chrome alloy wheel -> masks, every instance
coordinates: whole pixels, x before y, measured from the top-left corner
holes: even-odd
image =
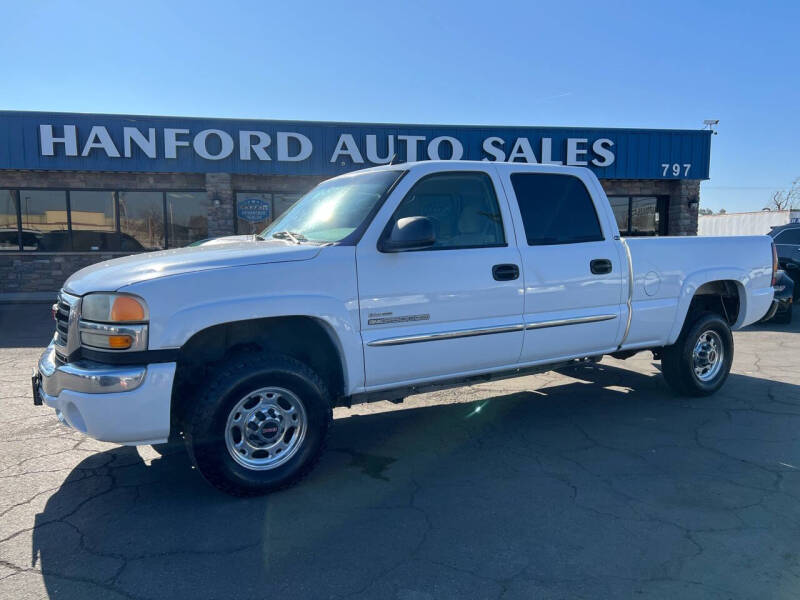
[[[714,379],[722,369],[724,362],[724,352],[722,340],[718,333],[712,330],[707,330],[699,336],[694,348],[692,356],[693,360],[693,366],[696,377],[703,382],[708,382]]]
[[[266,470],[273,469],[285,463],[295,455],[302,444],[307,430],[307,418],[305,409],[299,398],[292,392],[284,388],[272,387],[265,387],[249,393],[235,404],[228,416],[225,432],[225,443],[230,454],[237,463],[251,470]]]

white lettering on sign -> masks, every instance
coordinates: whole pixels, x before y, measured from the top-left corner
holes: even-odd
[[[210,160],[220,160],[225,158],[233,152],[234,146],[233,138],[226,132],[218,129],[208,129],[200,132],[194,137],[193,146],[196,153],[203,158]],[[218,138],[220,147],[219,151],[215,153],[211,153],[208,149],[207,143],[210,136],[214,136]]]
[[[311,140],[307,137],[299,133],[287,132],[277,132],[277,155],[278,161],[284,161],[297,162],[302,161],[310,157],[313,150],[313,146]],[[299,145],[299,150],[297,154],[291,155],[289,151],[289,146],[290,140],[295,140]]]
[[[188,147],[190,142],[183,140],[178,140],[177,135],[185,135],[189,134],[189,129],[180,129],[164,128],[164,136],[165,158],[172,159],[177,158],[177,147]]]
[[[406,158],[407,162],[413,162],[418,160],[417,150],[419,142],[424,142],[427,138],[424,136],[402,135],[398,135],[397,137],[399,141],[405,142],[406,146]]]
[[[102,126],[93,126],[88,136],[82,152],[82,157],[87,157],[93,149],[103,149],[108,157],[119,158],[120,156],[119,152],[115,146],[106,128]]]
[[[55,144],[59,143],[64,144],[65,154],[68,156],[77,156],[77,129],[75,125],[67,125],[63,127],[63,137],[54,137],[53,125],[40,125],[41,154],[44,156],[55,156]]]
[[[517,138],[508,157],[508,162],[516,162],[519,157],[524,160],[521,162],[534,163],[538,163],[528,138]]]
[[[552,160],[552,138],[542,138],[541,143],[541,164],[558,165],[564,165],[563,161],[559,160]]]
[[[395,154],[394,143],[394,135],[389,135],[387,139],[387,154],[383,157],[379,157],[377,150],[377,135],[366,135],[366,151],[367,159],[374,164],[385,164],[389,163]]]
[[[503,139],[499,137],[492,136],[484,139],[482,147],[483,151],[492,157],[493,161],[505,162],[506,157],[505,153],[502,149],[502,145],[505,143]],[[490,160],[489,158],[483,158],[484,162]]]
[[[239,131],[240,157],[241,160],[251,160],[251,151],[255,153],[258,159],[264,161],[272,160],[265,149],[271,144],[271,139],[269,135],[262,131]],[[258,141],[253,144],[253,137]]]
[[[179,153],[217,162],[235,155],[238,146],[238,160],[245,161],[301,162],[311,158],[315,149],[310,137],[298,132],[284,131],[237,130],[207,129],[195,132],[185,128],[165,128],[159,132],[153,126],[145,130],[130,126],[121,127],[121,131],[95,125],[79,132],[77,125],[55,126],[51,124],[40,124],[39,128],[40,156],[93,157],[151,159],[177,159]],[[421,135],[379,134],[356,134],[344,132],[338,135],[328,162],[341,165],[388,164],[396,154],[408,162],[427,159],[461,160],[465,153],[464,143],[458,137],[446,135],[429,138]],[[608,167],[615,163],[614,141],[607,138],[594,139],[573,137],[563,139],[556,148],[551,137],[531,138],[527,137],[505,138],[497,136],[489,136],[480,140],[481,161],[520,162],[533,164]],[[687,163],[680,163],[680,169],[673,162],[661,164],[663,176],[688,176]]]
[[[330,160],[331,163],[335,163],[341,156],[348,155],[354,164],[362,164],[364,161],[357,144],[352,134],[342,134],[340,136],[333,154]]]
[[[592,159],[592,164],[599,167],[607,167],[614,163],[615,159],[615,156],[611,149],[615,143],[611,140],[606,138],[602,138],[595,141],[592,146],[593,152],[604,159],[599,161],[596,159]]]
[[[154,128],[149,128],[147,138],[140,132],[138,128],[130,127],[123,127],[123,142],[124,156],[129,159],[132,155],[132,143],[136,144],[148,158],[156,158],[156,134]]]
[[[579,144],[582,145],[589,143],[586,138],[569,138],[567,141],[567,165],[576,166],[586,166],[588,162],[577,157],[586,155],[587,150],[583,148],[579,148]]]
[[[445,142],[449,144],[451,148],[451,157],[447,160],[460,160],[463,155],[463,147],[459,140],[450,136],[440,136],[433,139],[428,145],[428,157],[432,160],[440,160],[440,155],[439,148],[442,143]]]

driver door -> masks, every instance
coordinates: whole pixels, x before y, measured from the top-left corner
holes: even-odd
[[[507,203],[493,169],[485,171],[462,168],[455,164],[449,172],[425,172],[431,168],[417,168],[405,177],[376,217],[357,247],[357,261],[361,325],[367,389],[372,389],[490,370],[518,362],[524,334],[521,326],[524,298],[520,256],[516,244]],[[435,242],[429,248],[399,252],[380,251],[381,238],[389,233],[397,220],[406,217],[425,217],[434,224]]]

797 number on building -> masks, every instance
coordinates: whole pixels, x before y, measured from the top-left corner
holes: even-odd
[[[662,171],[662,176],[666,177],[669,173],[673,176],[677,177],[681,175],[681,171],[683,170],[683,176],[687,177],[691,168],[691,163],[686,163],[682,164],[676,163],[671,164],[667,163],[661,163]]]

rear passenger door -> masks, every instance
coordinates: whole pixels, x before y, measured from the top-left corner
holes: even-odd
[[[465,168],[456,161],[448,172],[437,172],[427,165],[417,167],[404,177],[375,218],[359,243],[356,251],[361,323],[367,387],[372,388],[488,370],[517,363],[522,346],[523,330],[521,324],[523,301],[520,256],[515,244],[509,209],[493,167],[486,171]],[[409,217],[425,217],[433,223],[436,239],[434,247],[402,252],[387,252],[379,249],[382,236],[387,235],[397,220]]]
[[[575,174],[528,171],[503,168],[503,184],[510,197],[511,210],[515,213],[515,222],[523,224],[523,230],[518,232],[518,242],[522,257],[525,286],[524,301],[525,334],[520,363],[530,363],[574,356],[602,353],[615,349],[624,326],[623,292],[627,283],[627,260],[608,210],[598,211],[589,191],[597,182],[575,170]]]

